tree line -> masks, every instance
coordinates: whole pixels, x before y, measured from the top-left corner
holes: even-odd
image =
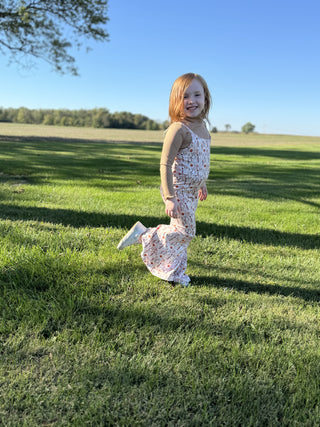
[[[51,125],[84,127],[105,128],[139,129],[150,130],[159,130],[168,128],[168,122],[159,123],[141,114],[134,114],[127,112],[117,112],[111,113],[108,109],[102,108],[74,110],[60,109],[30,109],[23,107],[18,108],[0,108],[0,122],[14,123]]]
[[[100,128],[138,129],[145,130],[163,130],[167,129],[169,125],[169,121],[157,122],[142,114],[135,114],[128,112],[119,112],[111,113],[107,108],[83,109],[78,110],[58,109],[29,109],[25,107],[15,108],[0,108],[0,122],[28,124],[37,124],[61,126],[89,127]],[[249,122],[242,126],[241,132],[248,133],[254,132],[255,126]],[[225,124],[226,132],[230,132],[232,125]],[[217,127],[212,127],[211,132],[215,133],[218,132]]]

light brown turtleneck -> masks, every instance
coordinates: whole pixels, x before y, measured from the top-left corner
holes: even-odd
[[[163,193],[164,199],[170,199],[175,197],[173,182],[172,165],[176,156],[180,150],[186,148],[191,144],[192,136],[187,127],[189,128],[197,135],[201,138],[209,139],[210,135],[205,124],[202,120],[195,119],[191,120],[183,120],[183,122],[175,122],[170,125],[166,132],[161,156],[160,167],[161,185]],[[186,125],[185,127],[182,123]]]

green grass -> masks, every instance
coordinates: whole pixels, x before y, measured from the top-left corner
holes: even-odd
[[[212,165],[208,183],[209,199],[199,205],[197,213],[197,235],[189,247],[188,271],[193,283],[189,288],[175,287],[150,275],[141,260],[139,246],[117,251],[116,244],[137,218],[149,227],[168,222],[159,193],[160,133],[107,130],[98,134],[87,130],[84,137],[72,137],[72,130],[51,128],[41,135],[40,127],[29,127],[26,136],[20,126],[0,127],[0,145],[0,424],[7,426],[113,425],[126,426],[318,426],[320,422],[320,260],[319,208],[320,204],[320,138],[258,135],[213,134]]]

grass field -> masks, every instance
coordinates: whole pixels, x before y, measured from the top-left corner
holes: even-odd
[[[117,426],[320,426],[320,233],[319,218],[320,196],[320,138],[294,136],[213,134],[211,173],[208,182],[209,200],[199,204],[197,215],[197,235],[189,247],[188,271],[193,283],[189,288],[175,287],[150,275],[141,260],[138,245],[118,252],[115,245],[137,218],[149,227],[168,222],[158,190],[162,132],[107,130],[0,124],[0,425],[9,426]]]

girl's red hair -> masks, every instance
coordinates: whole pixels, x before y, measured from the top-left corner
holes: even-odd
[[[184,107],[183,103],[184,97],[186,90],[194,79],[198,80],[202,86],[204,90],[205,101],[204,108],[199,117],[202,119],[208,120],[208,115],[211,105],[211,97],[206,81],[199,74],[191,73],[187,73],[177,78],[173,84],[170,95],[169,102],[169,116],[172,122],[170,123],[180,121],[184,119]]]

